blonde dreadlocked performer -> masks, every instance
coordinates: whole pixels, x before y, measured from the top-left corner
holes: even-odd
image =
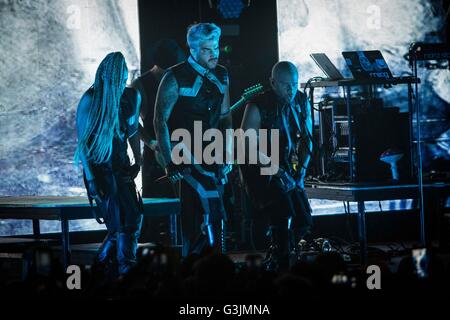
[[[97,262],[102,266],[111,267],[116,260],[118,264],[118,271],[121,275],[127,273],[136,262],[137,243],[140,232],[142,217],[142,201],[140,196],[136,191],[134,180],[140,170],[141,160],[139,138],[137,132],[139,123],[138,119],[141,99],[139,93],[134,89],[126,87],[128,72],[124,56],[119,52],[114,52],[107,55],[103,60],[97,70],[94,85],[84,93],[78,106],[77,115],[78,144],[75,156],[75,163],[82,162],[86,187],[89,198],[95,200],[106,225],[108,233],[99,251]],[[127,140],[129,141],[135,158],[135,163],[131,165],[127,152]]]

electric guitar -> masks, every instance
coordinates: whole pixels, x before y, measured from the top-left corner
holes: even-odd
[[[250,87],[244,90],[243,94],[242,94],[240,99],[230,107],[230,112],[234,112],[235,111],[241,106],[249,100],[254,97],[262,93],[263,91],[263,87],[260,83]]]
[[[198,163],[187,147],[179,143],[176,145],[183,150],[183,155],[189,159],[191,164],[187,167],[182,168],[182,172],[185,177],[192,174],[197,175],[199,174],[207,177],[215,184],[221,185],[226,184],[227,180],[226,175],[221,175],[221,173],[216,173],[216,175],[213,175],[209,172],[204,170]],[[245,89],[239,100],[230,107],[230,113],[231,113],[239,109],[241,106],[254,97],[262,93],[264,89],[261,84],[258,84]],[[155,152],[155,157],[159,165],[163,168],[161,156],[159,151],[158,142],[153,139],[145,142],[148,147]],[[157,181],[164,179],[167,176],[164,176],[157,179]],[[142,127],[140,124],[140,133],[144,132]]]

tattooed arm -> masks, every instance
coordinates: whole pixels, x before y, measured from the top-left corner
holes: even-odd
[[[157,140],[160,154],[160,159],[168,174],[169,178],[172,182],[181,179],[181,175],[177,172],[174,172],[172,164],[171,153],[170,135],[168,125],[168,121],[174,106],[177,101],[179,96],[178,91],[178,85],[175,77],[172,72],[168,71],[164,76],[159,86],[155,104],[154,125]]]

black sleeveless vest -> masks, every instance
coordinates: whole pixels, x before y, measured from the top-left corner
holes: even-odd
[[[307,96],[298,91],[295,98],[295,102],[292,109],[288,106],[284,106],[277,98],[274,92],[269,90],[252,101],[259,109],[261,120],[260,129],[268,129],[268,151],[271,151],[271,129],[279,129],[279,156],[280,166],[285,170],[292,173],[292,157],[295,153],[296,146],[301,139],[309,139],[306,132],[306,118]],[[258,209],[260,209],[271,203],[280,197],[280,191],[276,185],[271,183],[273,176],[261,175],[259,166],[253,165],[241,165],[240,169],[244,180],[244,187],[252,202]],[[286,116],[288,131],[284,128],[282,116],[283,111]],[[293,146],[289,150],[287,135],[289,131]],[[293,112],[295,112],[300,126],[300,131],[296,121]]]
[[[283,106],[277,98],[275,94],[271,89],[254,100],[254,102],[258,107],[261,118],[261,122],[260,129],[268,129],[269,151],[271,146],[270,144],[271,138],[270,129],[278,129],[280,138],[279,145],[280,165],[285,169],[289,169],[291,160],[290,157],[291,157],[296,146],[301,139],[309,139],[306,132],[306,96],[298,90],[294,100],[293,110],[288,106]],[[285,129],[282,116],[283,112],[286,118],[286,122],[288,131]],[[289,148],[287,135],[289,133],[292,143],[291,150]],[[293,114],[295,112],[295,117]]]
[[[179,90],[179,96],[169,119],[169,130],[172,131],[179,128],[183,128],[188,130],[193,134],[194,121],[202,121],[202,131],[212,128],[218,128],[219,124],[221,109],[221,105],[224,97],[225,89],[228,83],[228,75],[226,70],[223,66],[217,65],[216,69],[210,70],[204,68],[199,65],[191,57],[186,61],[174,66],[169,69],[174,75],[178,84]]]

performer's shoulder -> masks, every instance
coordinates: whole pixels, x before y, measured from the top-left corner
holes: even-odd
[[[249,100],[248,104],[253,104],[259,107],[260,108],[264,107],[270,99],[274,98],[272,96],[273,94],[270,89],[265,91],[257,95],[251,99]]]
[[[216,68],[215,68],[214,72],[220,81],[226,85],[228,85],[229,81],[228,71],[225,66],[217,64]]]
[[[134,101],[140,99],[140,95],[139,90],[133,87],[126,87],[123,93],[123,95],[124,95]]]
[[[219,76],[223,76],[228,77],[228,71],[226,67],[222,65],[218,64],[217,65],[215,69],[215,73]]]
[[[217,72],[226,73],[228,73],[228,71],[226,67],[222,65],[218,64],[217,63],[216,70]]]
[[[142,74],[131,82],[130,87],[137,88],[135,89],[139,90],[144,87],[145,87],[146,84],[156,81],[154,77],[154,76],[150,70],[149,70]]]
[[[178,84],[178,82],[176,74],[180,74],[178,72],[174,71],[172,66],[171,68],[167,69],[164,74],[159,85],[158,90],[158,91],[163,90],[171,90],[177,88]]]
[[[81,98],[78,106],[78,110],[81,111],[89,108],[94,96],[94,91],[93,87],[90,87],[89,89],[84,92]]]
[[[141,100],[141,96],[138,90],[132,87],[126,87],[123,93],[123,95],[121,101],[121,106],[123,111],[127,118],[128,117],[135,115],[138,111],[140,107]]]
[[[169,72],[173,73],[186,72],[188,68],[188,64],[186,60],[168,68],[165,73],[166,74]]]

